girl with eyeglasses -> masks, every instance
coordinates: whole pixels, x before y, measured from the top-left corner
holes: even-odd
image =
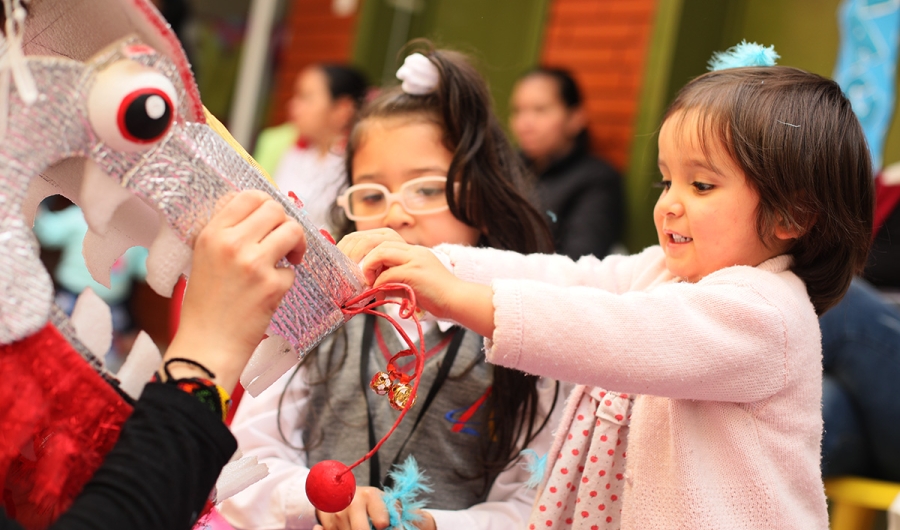
[[[387,472],[413,455],[435,492],[425,497],[418,528],[506,529],[524,527],[535,493],[524,483],[531,477],[518,456],[527,447],[542,455],[548,452],[552,429],[562,408],[556,405],[560,389],[556,382],[484,362],[483,338],[450,322],[425,322],[426,361],[417,403],[398,430],[371,460],[354,469],[358,490],[351,507],[339,514],[316,513],[303,492],[309,467],[327,458],[349,462],[368,451],[397,418],[387,399],[370,392],[369,383],[376,372],[384,370],[391,353],[403,349],[396,331],[364,315],[350,320],[335,336],[307,357],[298,369],[255,399],[245,396],[232,426],[244,455],[255,455],[271,469],[268,477],[226,502],[220,511],[239,529],[312,528],[318,523],[325,528],[387,528],[388,518],[381,491],[392,483]],[[387,91],[363,109],[347,144],[348,189],[337,199],[351,230],[392,229],[408,243],[427,246],[450,243],[531,253],[551,251],[551,239],[544,220],[525,198],[524,171],[491,109],[488,87],[474,68],[459,53],[435,50],[409,56],[398,73],[403,85]]]

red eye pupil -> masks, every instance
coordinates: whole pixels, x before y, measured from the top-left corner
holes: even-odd
[[[173,106],[170,98],[165,92],[154,88],[143,88],[132,92],[123,99],[118,112],[118,126],[121,134],[128,140],[138,143],[151,143],[157,141],[167,132],[172,121],[173,113]]]

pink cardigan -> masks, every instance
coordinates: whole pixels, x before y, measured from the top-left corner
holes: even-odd
[[[790,256],[778,256],[756,267],[736,266],[720,270],[693,284],[681,282],[666,270],[662,250],[654,246],[635,256],[611,256],[602,261],[589,256],[574,262],[563,256],[533,255],[444,245],[435,249],[448,255],[455,275],[465,280],[492,285],[496,327],[492,341],[486,341],[488,361],[565,381],[638,395],[633,410],[626,466],[622,529],[828,529],[827,511],[819,464],[822,427],[821,406],[821,342],[817,319],[802,281],[789,270]],[[568,402],[569,415],[585,387],[577,387]],[[566,433],[559,431],[551,457],[558,452]]]

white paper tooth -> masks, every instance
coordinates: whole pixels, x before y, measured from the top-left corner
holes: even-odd
[[[233,460],[224,467],[215,485],[215,502],[218,503],[227,499],[243,490],[247,487],[255,483],[268,475],[268,465],[258,462],[257,457],[253,456]]]
[[[160,214],[137,196],[133,196],[115,211],[109,231],[120,231],[124,236],[133,241],[133,246],[142,246],[148,249],[158,232],[160,224]]]
[[[154,291],[163,296],[168,297],[172,296],[173,289],[181,274],[188,270],[191,262],[192,252],[191,248],[180,239],[167,223],[163,221],[160,226],[159,232],[150,247],[147,262],[147,282]]]
[[[262,341],[252,355],[240,378],[241,382],[245,389],[251,396],[256,397],[278,379],[299,361],[295,348],[282,337],[271,333],[267,338]]]
[[[93,278],[106,287],[110,287],[109,280],[110,270],[114,263],[125,251],[134,246],[149,246],[157,233],[159,224],[158,213],[147,205],[136,196],[132,196],[117,210],[112,219],[112,224],[102,236],[89,229],[84,240],[83,253],[87,267]]]
[[[99,165],[92,160],[86,160],[79,200],[80,205],[84,211],[85,217],[89,227],[95,232],[102,235],[108,231],[111,219],[120,205],[131,199],[133,195],[112,178],[107,175]]]
[[[144,387],[161,364],[162,357],[156,345],[147,333],[140,331],[131,350],[122,366],[116,375],[120,382],[120,388],[134,399],[138,399],[142,392]]]
[[[110,288],[110,276],[111,270],[117,259],[123,255],[134,243],[120,232],[114,230],[109,232],[104,236],[97,235],[92,230],[88,230],[83,241],[82,252],[86,266],[92,277],[103,286]]]
[[[70,319],[77,337],[88,349],[93,355],[102,360],[110,349],[112,338],[112,327],[111,312],[109,307],[91,288],[86,288],[77,299]]]

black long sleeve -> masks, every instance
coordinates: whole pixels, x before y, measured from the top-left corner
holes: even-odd
[[[616,173],[608,174],[602,179],[599,170],[593,181],[583,182],[584,188],[569,196],[567,202],[559,214],[555,231],[558,251],[576,260],[581,257],[589,254],[601,258],[605,257],[616,243],[620,242],[623,230],[624,200],[621,178]]]
[[[237,449],[236,441],[224,424],[194,397],[171,385],[152,383],[147,385],[130,418],[125,422],[120,438],[99,469],[67,512],[52,525],[49,530],[183,530],[190,530],[204,505],[222,468]],[[0,520],[0,530],[21,530],[21,526],[3,516]]]
[[[875,235],[870,252],[867,264],[863,276],[874,285],[880,288],[896,289],[900,287],[900,206],[893,210]]]
[[[586,146],[578,145],[570,154],[553,164],[540,174],[536,186],[540,207],[548,216],[557,252],[575,259],[588,254],[601,258],[607,255],[613,245],[621,240],[624,222],[625,202],[622,178],[608,163],[588,154]]]

